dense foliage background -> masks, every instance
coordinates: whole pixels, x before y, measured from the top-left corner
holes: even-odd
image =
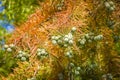
[[[0,0],[0,80],[120,80],[120,0]]]

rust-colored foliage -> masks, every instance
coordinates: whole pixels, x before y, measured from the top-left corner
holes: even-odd
[[[24,50],[28,45],[28,49],[30,49],[31,53],[33,49],[34,50],[35,46],[39,47],[36,45],[38,45],[42,43],[43,45],[45,41],[48,40],[49,36],[51,35],[50,30],[53,30],[57,28],[64,27],[64,26],[67,27],[77,26],[80,27],[86,25],[82,22],[85,20],[82,20],[86,14],[84,14],[85,12],[84,13],[84,8],[83,9],[83,10],[79,8],[82,6],[84,7],[85,6],[83,4],[87,5],[83,2],[82,4],[82,2],[75,0],[77,1],[67,0],[64,3],[65,9],[64,9],[61,11],[55,11],[58,9],[55,9],[56,3],[60,2],[59,1],[55,1],[51,2],[50,0],[46,0],[42,5],[43,5],[43,8],[39,9],[37,9],[35,13],[31,15],[25,23],[19,27],[17,27],[15,33],[14,31],[13,37],[11,37],[10,43],[12,42],[16,44],[18,46],[22,47]],[[79,14],[78,14],[77,10],[82,10],[83,13]],[[76,6],[75,3],[78,2],[78,3]],[[83,18],[80,20],[78,19]]]
[[[52,63],[55,61],[49,62],[48,61],[48,65],[52,65],[49,67],[53,68],[52,74],[58,74],[61,70],[62,72],[62,68],[60,68],[59,64],[62,59],[60,59],[63,54],[63,51],[62,51],[58,48],[52,45],[49,39],[52,31],[55,30],[55,31],[60,28],[66,27],[71,27],[76,26],[81,27],[85,25],[83,22],[84,22],[84,15],[86,15],[84,11],[83,13],[81,12],[86,8],[80,9],[81,6],[85,7],[87,7],[82,4],[86,4],[85,2],[81,2],[78,0],[75,1],[71,0],[66,0],[64,1],[64,5],[61,11],[57,10],[56,5],[56,4],[60,4],[62,3],[58,0],[53,0],[53,2],[49,1],[51,0],[47,0],[41,5],[44,6],[40,9],[37,9],[36,12],[29,17],[27,22],[26,22],[22,25],[21,26],[16,28],[16,30],[12,36],[9,42],[12,43],[13,43],[18,46],[18,50],[29,50],[30,56],[30,57],[29,61],[32,63],[29,70],[27,69],[27,73],[24,73],[24,69],[26,70],[22,65],[26,65],[29,63],[18,63],[18,66],[21,66],[19,67],[14,70],[15,73],[19,75],[24,74],[23,77],[27,76],[28,77],[34,76],[33,73],[35,71],[36,67],[40,65],[39,61],[36,60],[36,49],[39,47],[45,47],[51,54],[58,62],[57,64]],[[48,78],[51,80],[55,79],[56,78],[52,75]],[[18,80],[22,76],[17,76],[18,78]],[[83,10],[79,12],[78,14],[78,10],[79,10]],[[48,60],[44,62],[45,63],[47,63]],[[56,68],[60,69],[56,71]],[[76,2],[77,4],[77,5],[75,4]],[[82,18],[81,19],[81,20],[78,19]],[[35,69],[32,69],[33,67]],[[58,80],[57,78],[56,80]],[[32,73],[31,71],[32,70]],[[29,74],[30,73],[32,74]],[[52,76],[54,77],[51,77]]]

